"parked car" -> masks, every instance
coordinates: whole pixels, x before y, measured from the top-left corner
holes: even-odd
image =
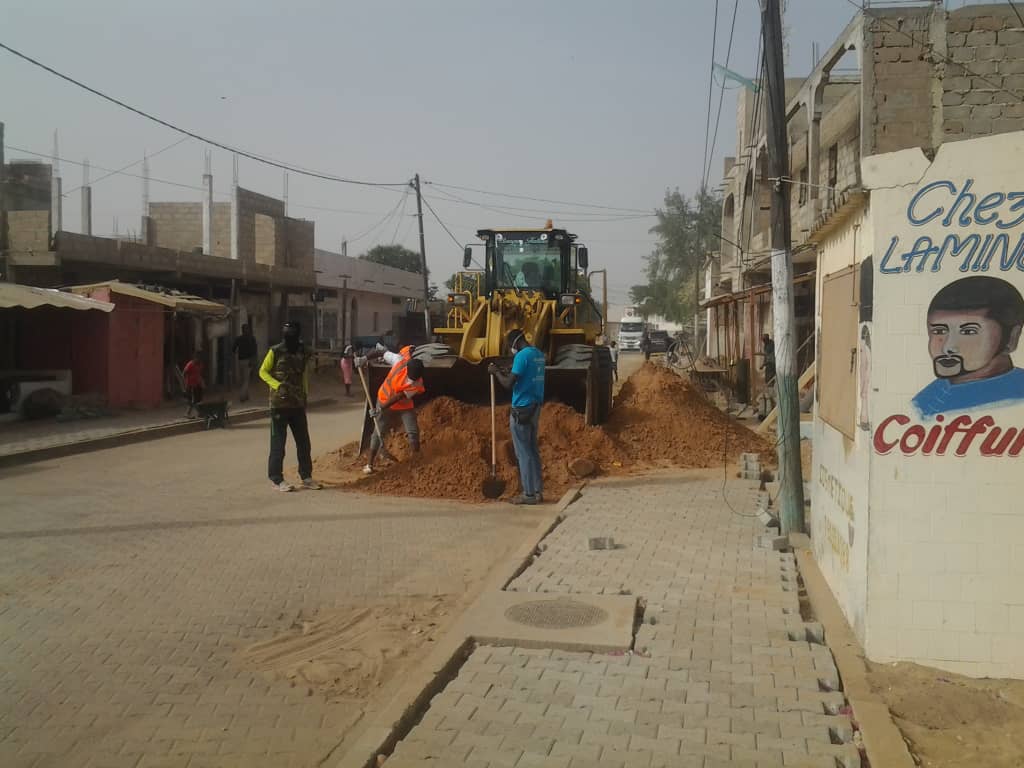
[[[667,353],[670,343],[670,338],[667,331],[655,330],[649,332],[649,342],[651,354]]]

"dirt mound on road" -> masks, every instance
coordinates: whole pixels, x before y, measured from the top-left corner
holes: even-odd
[[[760,453],[769,463],[774,455],[774,443],[753,432],[718,409],[690,382],[664,367],[647,363],[629,378],[621,388],[606,429],[619,443],[622,449],[634,462],[659,465],[702,468],[718,466],[744,452]]]
[[[482,482],[490,475],[491,455],[490,407],[466,404],[447,397],[439,397],[425,404],[417,413],[421,437],[421,453],[413,456],[396,418],[395,428],[385,441],[388,449],[400,462],[392,466],[380,461],[379,471],[370,476],[355,476],[363,464],[354,443],[318,458],[314,467],[315,475],[330,483],[341,482],[354,489],[383,494],[480,501]],[[544,405],[541,417],[540,447],[545,480],[545,496],[556,501],[573,481],[568,465],[574,458],[588,458],[600,468],[613,467],[621,459],[615,443],[602,428],[586,426],[583,416],[564,404],[553,402]],[[506,481],[506,499],[519,493],[518,471],[509,430],[509,405],[497,408],[497,476]]]
[[[772,456],[772,444],[723,414],[687,381],[661,366],[646,364],[622,386],[608,423],[601,427],[586,426],[584,416],[563,403],[546,402],[541,415],[540,447],[547,499],[555,501],[576,481],[568,466],[574,459],[583,458],[593,462],[599,474],[625,474],[655,467],[712,468],[749,450]],[[439,396],[418,410],[422,452],[413,456],[395,418],[395,429],[386,438],[387,449],[399,460],[395,465],[379,462],[378,471],[369,477],[359,474],[364,462],[354,442],[316,459],[314,474],[329,484],[378,494],[481,501],[481,485],[490,473],[490,409]],[[497,475],[506,482],[505,500],[519,493],[518,471],[509,430],[509,406],[497,408]]]

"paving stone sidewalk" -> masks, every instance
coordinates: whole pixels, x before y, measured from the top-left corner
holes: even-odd
[[[704,472],[590,486],[570,509],[568,518],[544,541],[542,555],[508,587],[512,590],[543,593],[638,595],[646,604],[632,654],[614,655],[512,647],[478,647],[385,764],[387,768],[430,766],[489,768],[588,768],[770,766],[826,768],[861,766],[834,663],[819,626],[801,619],[795,557],[759,546],[765,530],[754,515],[756,486]],[[588,537],[613,536],[617,549],[590,551]]]

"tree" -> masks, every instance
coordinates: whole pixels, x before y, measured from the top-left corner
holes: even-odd
[[[419,254],[401,245],[376,245],[358,258],[379,264],[392,267],[413,273],[422,274],[422,262]]]
[[[634,286],[630,290],[631,299],[638,304],[650,296],[650,301],[646,306],[649,313],[660,315],[671,321],[680,322],[691,318],[696,310],[694,286],[706,254],[718,249],[722,202],[720,197],[703,189],[692,199],[688,199],[677,190],[665,190],[664,207],[655,211],[658,221],[649,231],[658,237],[659,242],[654,251],[646,257],[647,284]]]

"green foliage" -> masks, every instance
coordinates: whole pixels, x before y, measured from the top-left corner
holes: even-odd
[[[638,305],[650,296],[650,301],[643,306],[647,314],[660,315],[671,321],[680,322],[691,319],[696,309],[694,287],[706,254],[718,250],[722,203],[720,196],[703,189],[692,199],[688,199],[677,190],[666,190],[663,208],[655,209],[658,221],[649,231],[660,239],[656,249],[646,257],[647,285],[634,285],[630,290],[631,300]]]
[[[422,261],[418,253],[400,245],[377,245],[358,258],[379,264],[392,267],[413,273],[422,274]]]

